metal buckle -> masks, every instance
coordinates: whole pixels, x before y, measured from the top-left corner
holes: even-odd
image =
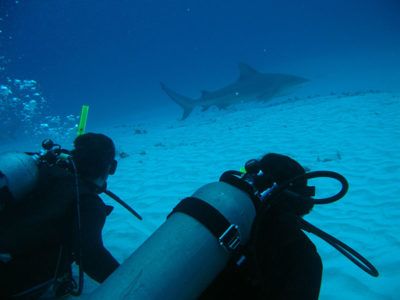
[[[224,233],[220,236],[218,240],[221,246],[225,248],[228,252],[231,252],[236,250],[240,244],[240,233],[238,229],[239,228],[236,224],[231,224]]]

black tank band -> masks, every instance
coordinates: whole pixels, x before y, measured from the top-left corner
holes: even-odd
[[[182,200],[167,217],[168,219],[173,213],[180,212],[188,215],[195,219],[205,226],[218,240],[221,246],[223,246],[227,251],[231,252],[236,250],[240,243],[240,236],[238,226],[229,222],[220,212],[211,205],[201,199],[194,197],[189,197]]]

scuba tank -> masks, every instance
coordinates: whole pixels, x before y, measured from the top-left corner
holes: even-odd
[[[7,152],[0,155],[0,212],[3,212],[8,207],[16,204],[22,201],[36,186],[39,180],[39,169],[42,164],[55,165],[66,167],[70,158],[69,151],[62,149],[60,145],[56,144],[51,139],[45,139],[42,143],[42,149],[39,153],[33,152]]]
[[[8,152],[0,155],[0,212],[4,210],[8,206],[19,202],[33,190],[37,183],[39,175],[38,162],[38,156],[33,156],[26,153]]]

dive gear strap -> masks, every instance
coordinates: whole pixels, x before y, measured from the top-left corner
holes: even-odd
[[[195,219],[207,228],[217,239],[219,243],[224,249],[230,253],[235,252],[238,248],[241,242],[239,228],[237,225],[230,222],[214,207],[201,199],[194,197],[189,197],[182,200],[172,211],[167,218],[176,212],[180,212],[190,216]]]
[[[258,196],[258,192],[252,184],[248,181],[243,179],[243,173],[237,171],[231,170],[232,171],[227,171],[222,174],[219,179],[220,182],[223,182],[235,187],[239,189],[248,194],[256,210],[257,211],[260,205],[260,199]]]

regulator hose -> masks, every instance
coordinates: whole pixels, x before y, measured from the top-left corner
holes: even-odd
[[[276,185],[270,189],[263,193],[263,200],[266,199],[271,198],[275,195],[280,193],[294,185],[294,183],[300,180],[310,179],[317,178],[330,178],[335,179],[341,183],[341,188],[339,192],[331,197],[317,199],[312,197],[314,204],[328,204],[339,200],[344,197],[348,190],[349,186],[348,182],[345,177],[338,173],[331,171],[313,171],[295,177],[282,183],[283,184]]]
[[[299,217],[300,221],[301,230],[302,229],[315,235],[322,239],[328,243],[340,252],[360,268],[370,275],[374,277],[378,277],[379,273],[377,269],[365,258],[359,253],[349,246],[331,235],[325,232],[313,225]]]

